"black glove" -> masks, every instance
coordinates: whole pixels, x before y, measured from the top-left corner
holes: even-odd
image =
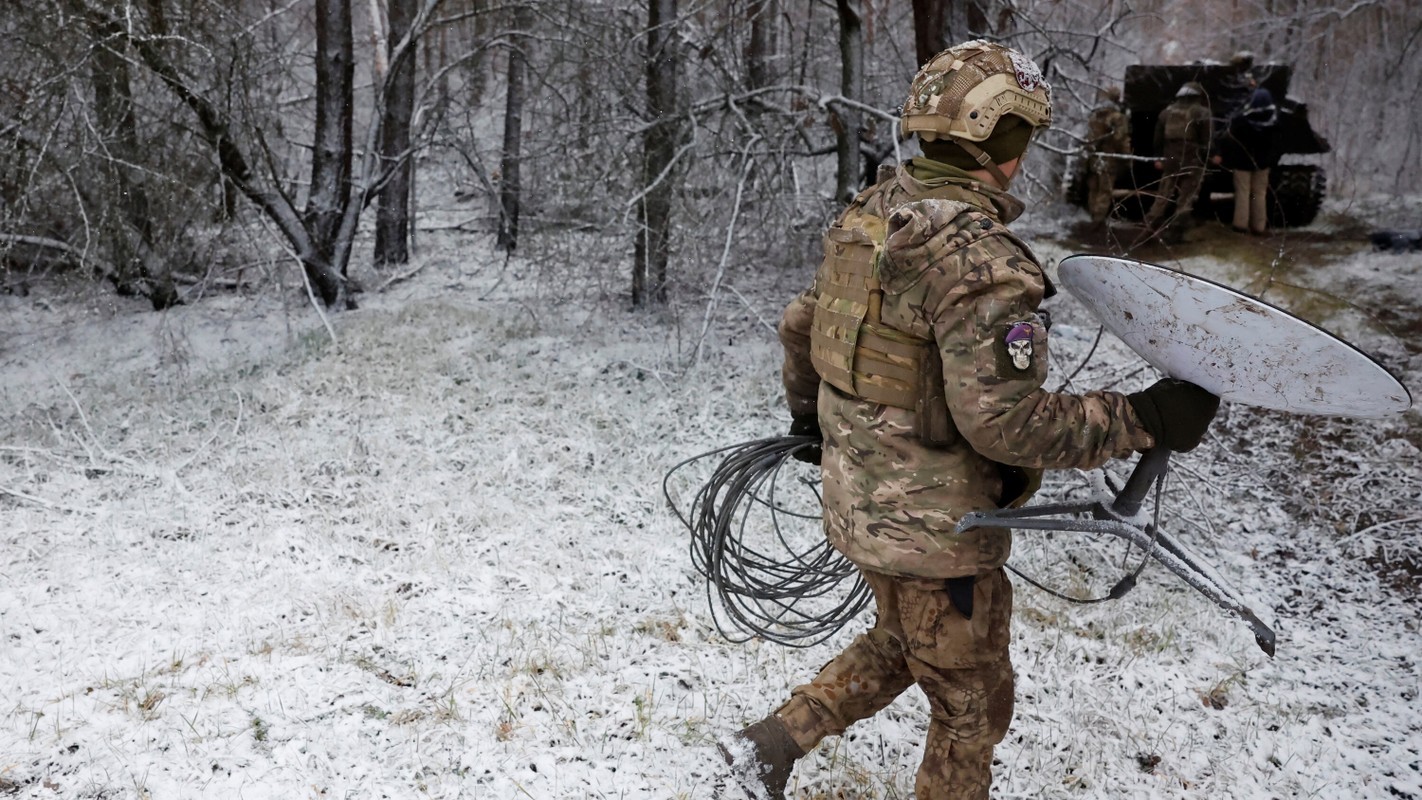
[[[788,436],[812,436],[817,441],[811,446],[805,446],[795,450],[792,454],[795,459],[815,465],[820,465],[822,457],[822,447],[820,443],[822,436],[817,413],[793,415]]]
[[[1218,397],[1192,383],[1164,378],[1143,391],[1129,394],[1127,398],[1146,430],[1154,437],[1157,445],[1179,453],[1194,449],[1199,444],[1218,409],[1220,401]]]

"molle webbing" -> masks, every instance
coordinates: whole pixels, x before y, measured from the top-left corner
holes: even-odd
[[[900,332],[879,325],[873,320],[879,315],[871,313],[860,332],[853,371],[855,394],[865,399],[907,409],[916,409],[918,405],[923,366],[928,352],[933,350],[931,342],[910,337]]]
[[[944,397],[941,358],[933,341],[916,337],[881,324],[882,288],[876,271],[886,228],[885,218],[859,211],[826,232],[826,257],[820,272],[819,300],[811,337],[811,358],[821,378],[845,393],[868,401],[916,411],[919,416],[919,436],[928,443],[946,443],[953,436]]]
[[[846,393],[868,400],[913,409],[920,350],[926,343],[880,325],[882,290],[877,274],[877,262],[885,229],[884,218],[859,212],[826,232],[826,258],[821,268],[819,301],[811,338],[811,358],[820,377]]]
[[[826,232],[825,259],[819,274],[819,296],[811,338],[811,359],[820,377],[850,395],[861,396],[854,370],[861,334],[871,309],[871,296],[876,314],[883,295],[875,273],[879,247],[876,238],[882,240],[884,225],[883,218],[860,214],[856,220],[861,226],[832,227]]]

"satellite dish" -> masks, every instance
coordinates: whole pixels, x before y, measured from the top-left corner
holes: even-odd
[[[1362,351],[1322,329],[1272,305],[1212,281],[1148,263],[1106,256],[1074,255],[1059,262],[1058,281],[1087,306],[1109,330],[1166,376],[1194,383],[1227,401],[1302,414],[1380,417],[1407,411],[1412,397],[1398,379]]]

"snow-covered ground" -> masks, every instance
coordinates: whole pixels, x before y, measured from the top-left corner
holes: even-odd
[[[417,273],[323,323],[296,291],[216,296],[158,315],[109,294],[38,287],[28,297],[0,296],[0,792],[24,798],[708,798],[721,767],[713,741],[766,713],[856,633],[853,625],[812,649],[727,641],[718,632],[683,529],[661,495],[666,471],[693,454],[785,431],[772,320],[812,269],[733,269],[716,290],[689,288],[665,315],[630,314],[584,266],[502,260],[480,236],[425,237]],[[1279,632],[1277,658],[1259,652],[1248,629],[1157,567],[1121,602],[1074,606],[1018,582],[1014,658],[1019,677],[1017,718],[997,757],[995,795],[1005,798],[1422,798],[1422,641],[1415,584],[1390,576],[1387,565],[1422,551],[1422,478],[1415,416],[1385,421],[1319,420],[1229,406],[1202,447],[1177,460],[1165,527],[1210,559]],[[1324,265],[1299,262],[1285,237],[1249,243],[1277,283],[1327,288],[1347,304],[1310,307],[1403,377],[1416,394],[1422,366],[1405,333],[1388,335],[1376,324],[1389,292],[1417,299],[1420,255],[1377,255],[1355,242]],[[913,689],[887,710],[804,759],[792,783],[794,798],[908,798],[919,755],[927,708]],[[1125,571],[1120,546],[1077,536],[1023,534],[1012,563],[1030,576],[1081,595],[1101,595]],[[1097,328],[1069,296],[1053,303],[1053,374],[1059,380],[1085,357]],[[1136,389],[1154,379],[1120,343],[1106,340],[1075,384]],[[1155,255],[1187,270],[1248,284],[1238,258],[1200,242]],[[1046,239],[1062,222],[1030,215],[1020,224],[1052,264],[1073,247]],[[672,495],[687,503],[711,465],[700,461],[672,477]],[[1048,495],[1078,494],[1090,476],[1058,475]]]

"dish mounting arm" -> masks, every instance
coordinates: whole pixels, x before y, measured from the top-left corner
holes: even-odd
[[[1254,632],[1257,645],[1270,657],[1275,655],[1276,635],[1245,603],[1238,593],[1186,548],[1151,522],[1138,522],[1138,515],[1148,494],[1166,472],[1171,454],[1168,449],[1157,447],[1143,453],[1125,484],[1108,504],[1100,500],[1082,503],[1047,504],[1011,509],[968,513],[961,518],[956,528],[959,533],[981,527],[1006,527],[1022,530],[1063,531],[1114,535],[1139,547],[1147,554],[1224,610],[1246,621]],[[1118,598],[1134,587],[1134,579],[1129,576],[1111,590],[1111,597]]]

